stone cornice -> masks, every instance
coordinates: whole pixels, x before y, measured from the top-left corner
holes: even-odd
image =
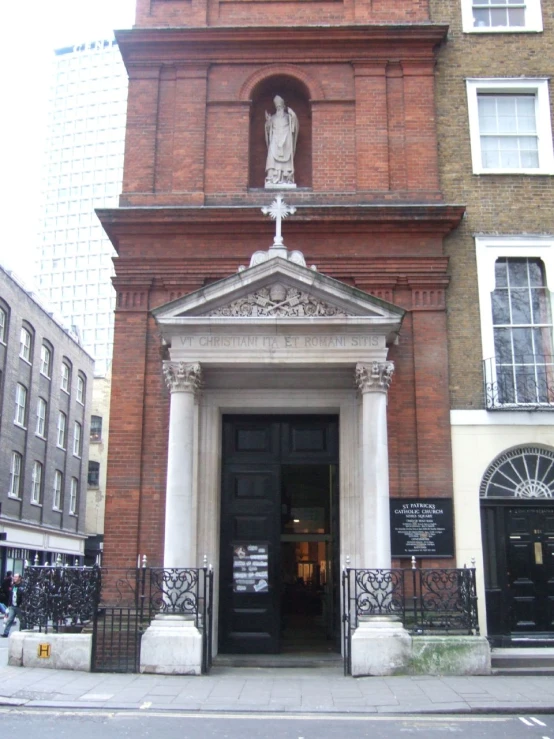
[[[400,25],[284,26],[146,28],[118,31],[115,36],[130,74],[134,65],[245,61],[253,63],[274,63],[275,58],[286,58],[289,63],[319,60],[348,62],[352,61],[386,59],[432,59],[436,47],[446,39],[448,26],[428,23]]]
[[[353,233],[357,231],[366,232],[369,227],[374,232],[386,233],[404,231],[444,236],[458,226],[465,210],[464,205],[434,204],[402,204],[386,205],[382,204],[330,205],[301,205],[293,218],[286,224],[289,237],[296,231],[311,234],[337,232]],[[112,209],[100,208],[95,211],[115,247],[122,236],[164,235],[201,233],[228,234],[229,229],[243,228],[264,234],[267,230],[266,220],[258,206],[125,207]]]

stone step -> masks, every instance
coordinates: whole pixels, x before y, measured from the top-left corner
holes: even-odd
[[[554,648],[550,647],[530,647],[520,648],[515,647],[511,648],[496,648],[491,651],[491,663],[493,670],[520,669],[539,669],[541,670],[550,669],[554,671]]]
[[[295,667],[304,668],[333,667],[342,668],[343,661],[341,655],[337,654],[302,653],[298,654],[253,655],[241,654],[220,654],[213,658],[213,666],[238,667],[252,667],[285,668]]]
[[[490,674],[497,676],[506,676],[521,677],[525,676],[529,677],[536,676],[554,676],[554,667],[542,667],[511,667],[493,668]]]

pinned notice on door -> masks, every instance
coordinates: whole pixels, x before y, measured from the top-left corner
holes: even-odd
[[[268,543],[259,544],[247,543],[239,543],[235,542],[233,545],[233,590],[237,593],[263,593],[268,592]]]

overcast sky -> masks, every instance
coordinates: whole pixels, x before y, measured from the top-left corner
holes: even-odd
[[[127,28],[133,26],[135,0],[16,0],[2,4],[2,39],[0,43],[0,205],[0,264],[15,271],[30,289],[38,227],[38,208],[42,157],[45,136],[46,106],[52,69],[51,65],[55,49],[97,39],[112,38],[114,29]]]

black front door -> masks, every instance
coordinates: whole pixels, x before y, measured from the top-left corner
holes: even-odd
[[[506,503],[494,505],[484,505],[482,509],[482,526],[485,561],[485,576],[487,607],[487,620],[489,636],[507,635],[513,638],[523,634],[550,634],[554,632],[554,507],[546,507],[544,503],[533,505],[527,503],[520,505]]]
[[[318,633],[333,640],[337,626],[338,562],[337,558],[338,512],[337,480],[338,444],[338,419],[332,416],[225,416],[223,420],[223,462],[222,467],[219,650],[228,653],[279,653],[285,642],[294,644],[294,635],[304,642],[301,633],[312,635]]]

